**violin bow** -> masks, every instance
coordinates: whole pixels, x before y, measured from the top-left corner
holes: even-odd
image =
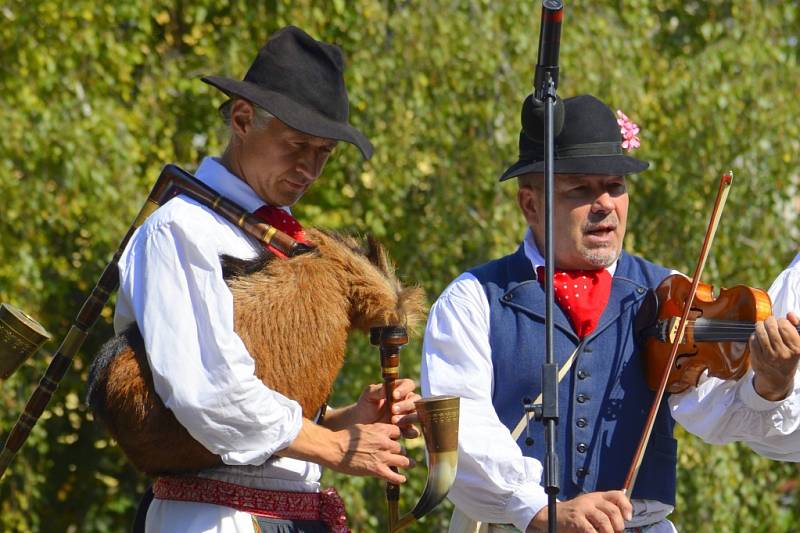
[[[685,303],[674,339],[671,351],[657,390],[641,437],[635,453],[622,490],[625,494],[630,496],[638,474],[662,399],[665,393],[670,372],[675,363],[680,342],[684,336],[692,303],[694,299],[710,250],[733,179],[733,171],[727,171],[721,177],[716,199],[699,258],[694,271],[691,288]]]

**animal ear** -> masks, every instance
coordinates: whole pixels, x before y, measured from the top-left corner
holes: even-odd
[[[395,270],[394,266],[389,259],[383,246],[374,236],[368,234],[367,239],[368,248],[366,256],[370,262],[386,275],[393,276]]]
[[[417,332],[419,323],[424,320],[427,310],[427,304],[424,291],[421,287],[415,286],[403,288],[398,295],[398,304],[399,314],[404,317],[406,326],[410,332]]]
[[[228,255],[221,255],[220,260],[222,268],[223,278],[226,280],[236,277],[241,277],[249,275],[261,270],[276,256],[264,250],[252,259],[241,259]]]

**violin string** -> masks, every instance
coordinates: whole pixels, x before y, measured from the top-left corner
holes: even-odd
[[[750,336],[755,330],[755,323],[749,322],[727,320],[711,319],[695,319],[688,322],[686,328],[687,332],[691,331],[696,336],[724,336],[723,340],[744,342],[748,340]],[[800,333],[800,324],[796,328]]]
[[[755,323],[752,324],[744,324],[738,325],[734,324],[726,325],[719,325],[701,324],[697,325],[691,324],[687,325],[687,329],[711,331],[719,330],[726,331],[755,331]],[[795,328],[800,332],[800,325]]]

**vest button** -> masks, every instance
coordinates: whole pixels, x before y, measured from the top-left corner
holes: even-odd
[[[586,395],[582,393],[576,396],[576,399],[578,403],[584,403],[589,400],[589,397]]]
[[[582,467],[577,469],[576,474],[579,477],[583,477],[587,476],[589,472],[587,472],[589,471],[585,468]]]
[[[590,374],[586,371],[582,369],[578,371],[577,374],[578,379],[582,380],[590,376]]]
[[[643,294],[645,291],[645,289],[641,287],[639,287],[636,289],[638,294]]]
[[[580,453],[584,453],[587,451],[588,447],[585,443],[579,443],[576,447],[577,451]]]
[[[591,347],[587,346],[582,349],[583,353],[590,353],[594,350]]]
[[[582,428],[586,427],[588,424],[588,422],[586,418],[580,417],[582,418],[577,419],[576,423],[577,427]]]
[[[508,293],[502,297],[503,301],[504,301],[508,302],[512,300],[513,297],[512,294]]]

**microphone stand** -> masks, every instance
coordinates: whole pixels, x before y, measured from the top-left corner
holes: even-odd
[[[559,464],[556,446],[556,427],[558,420],[558,368],[554,358],[553,325],[554,290],[553,285],[554,270],[553,223],[554,151],[555,151],[554,118],[556,98],[556,86],[549,71],[545,75],[543,96],[545,124],[544,138],[545,142],[545,266],[545,306],[546,342],[545,361],[542,367],[542,395],[541,418],[545,432],[544,487],[548,497],[548,532],[556,533],[556,497],[559,491]]]
[[[563,4],[562,0],[543,0],[538,57],[534,79],[534,92],[531,96],[531,102],[540,102],[544,109],[544,129],[545,227],[544,243],[545,271],[544,281],[545,297],[545,319],[546,337],[545,356],[542,368],[541,394],[542,402],[539,406],[526,402],[524,408],[528,417],[532,411],[535,420],[539,420],[544,424],[545,450],[543,461],[543,485],[548,498],[548,532],[557,533],[557,502],[556,497],[559,492],[559,463],[556,446],[558,415],[558,369],[554,354],[554,294],[553,279],[554,275],[553,202],[555,145],[555,117],[557,100],[558,62]],[[529,436],[525,443],[533,444]]]
[[[542,382],[541,404],[532,404],[527,398],[523,404],[525,413],[544,425],[545,443],[545,454],[543,460],[543,485],[548,496],[548,533],[557,533],[557,501],[556,497],[560,490],[559,481],[559,464],[556,446],[556,426],[559,420],[558,409],[558,368],[554,354],[554,334],[553,323],[554,296],[553,279],[554,274],[553,223],[553,201],[555,145],[555,121],[556,87],[550,72],[545,72],[541,89],[537,88],[534,95],[544,103],[545,207],[545,274],[544,278],[545,300],[545,323],[546,335],[545,356],[542,368]],[[529,428],[526,444],[533,445]]]

